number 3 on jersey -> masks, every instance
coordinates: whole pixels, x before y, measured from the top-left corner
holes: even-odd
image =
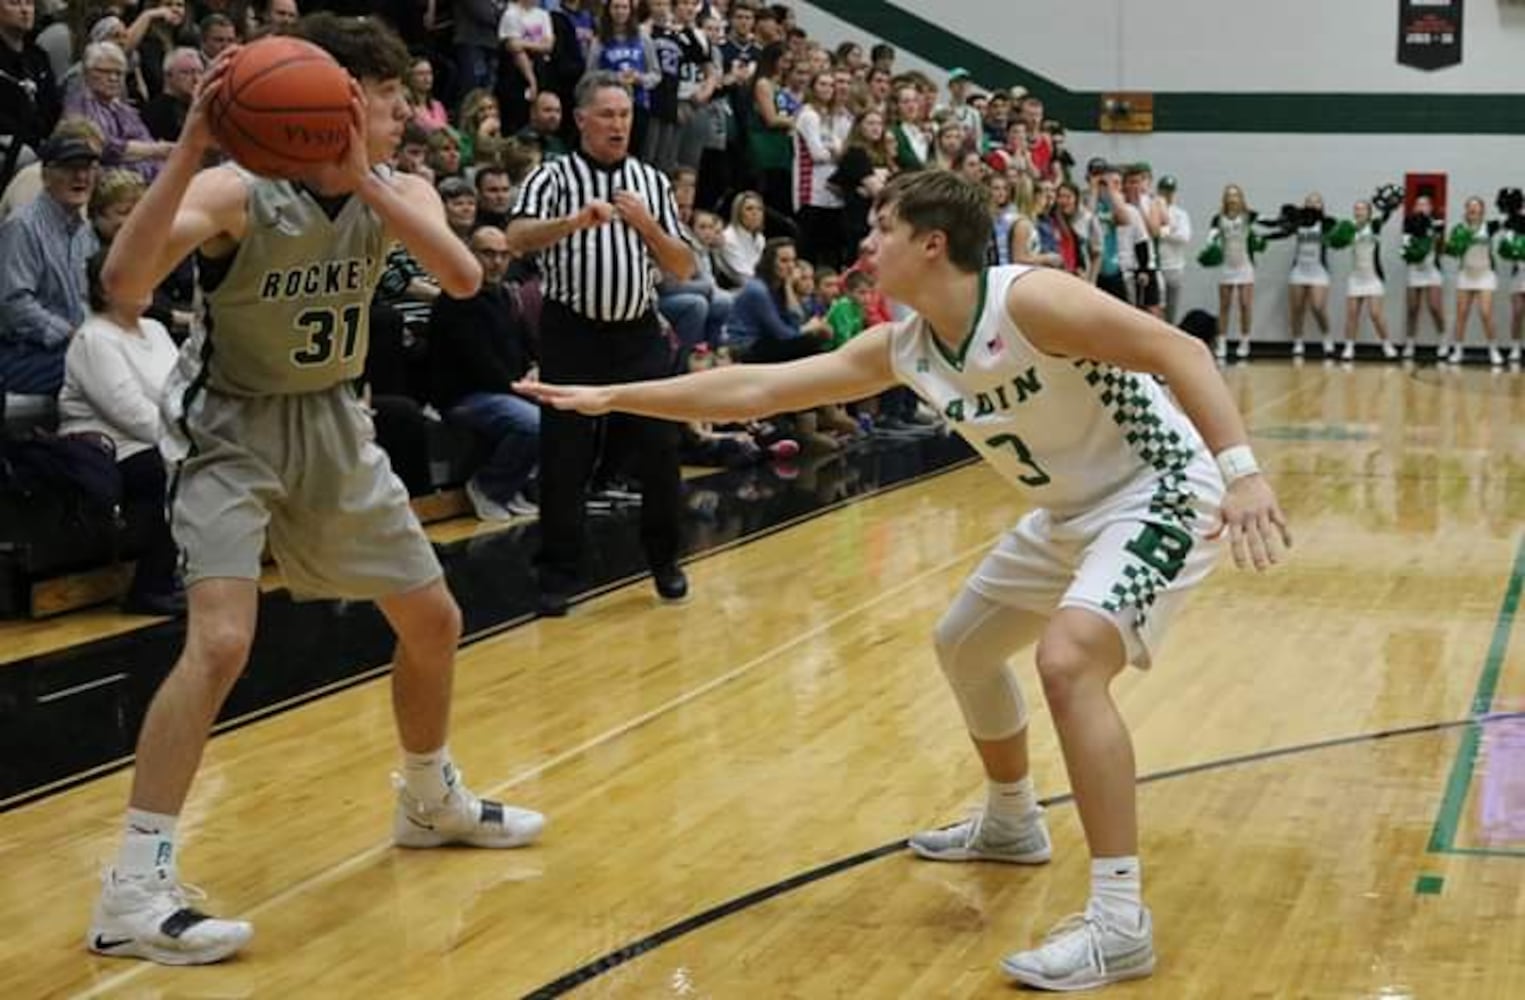
[[[1030,487],[1038,487],[1051,483],[1051,478],[1038,464],[1025,444],[1019,437],[1009,434],[1000,434],[987,439],[986,446],[993,449],[1008,447],[1013,451],[1018,462],[1032,470],[1031,473],[1019,476],[1018,481]]]
[[[342,309],[326,308],[308,309],[297,316],[295,322],[298,331],[305,340],[305,345],[291,352],[292,362],[299,367],[309,368],[329,364],[335,357],[335,334],[342,325],[343,341],[339,356],[341,362],[347,362],[353,359],[357,350],[362,306],[352,305]]]

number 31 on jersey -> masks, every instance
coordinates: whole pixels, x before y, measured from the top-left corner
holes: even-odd
[[[341,308],[311,308],[297,315],[295,322],[298,334],[303,338],[303,345],[291,351],[291,360],[297,367],[310,368],[328,364],[336,358],[336,333],[340,336],[337,354],[339,362],[346,363],[353,359],[358,349],[362,305],[351,305]]]

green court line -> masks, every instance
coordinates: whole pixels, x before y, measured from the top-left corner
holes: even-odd
[[[1473,853],[1525,855],[1525,850],[1520,852],[1455,847],[1455,838],[1475,767],[1483,726],[1474,720],[1464,733],[1446,785],[1445,792],[1428,847],[1430,853]],[[1525,537],[1522,537],[1517,549],[1509,581],[1496,621],[1490,645],[1471,705],[1471,715],[1476,720],[1490,712],[1497,688],[1525,581]]]
[[[1415,887],[1416,894],[1440,894],[1444,881],[1443,877],[1429,874],[1423,874],[1418,877]]]
[[[1437,853],[1452,855],[1491,857],[1504,857],[1525,858],[1525,849],[1515,848],[1462,847],[1449,847]]]

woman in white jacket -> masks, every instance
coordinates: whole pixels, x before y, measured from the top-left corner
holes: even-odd
[[[167,484],[165,465],[157,446],[162,431],[160,401],[169,375],[176,362],[179,351],[162,324],[142,315],[149,303],[107,300],[100,280],[104,251],[91,260],[87,268],[90,314],[72,337],[65,359],[65,380],[59,395],[60,433],[94,432],[112,439],[123,484],[123,508],[129,520],[149,526],[124,607],[128,612],[176,616],[184,611],[184,596],[176,575],[177,552],[165,515]]]
[[[846,263],[847,237],[844,200],[829,182],[844,151],[852,125],[852,118],[837,99],[835,74],[822,71],[811,78],[804,103],[795,121],[793,169],[793,204],[800,225],[800,258],[816,265],[839,269]]]

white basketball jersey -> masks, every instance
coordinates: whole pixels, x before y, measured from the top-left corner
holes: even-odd
[[[891,328],[891,359],[898,379],[915,390],[1004,477],[1058,517],[1071,517],[1145,493],[1150,513],[1189,526],[1204,504],[1215,504],[1222,491],[1222,479],[1195,428],[1153,378],[1089,360],[1055,357],[1038,352],[1011,320],[1005,305],[1009,286],[1032,268],[1014,265],[983,271],[977,320],[956,357],[936,338],[926,321],[915,315]]]

